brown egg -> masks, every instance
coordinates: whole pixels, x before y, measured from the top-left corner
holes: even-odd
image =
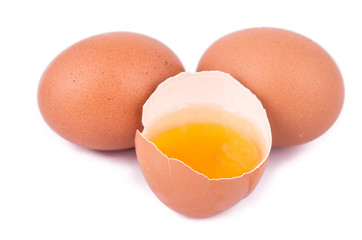
[[[271,126],[273,138],[273,146],[289,146],[303,143],[313,140],[328,130],[336,120],[342,108],[344,97],[344,86],[341,74],[336,64],[329,54],[319,45],[306,37],[290,31],[273,28],[253,28],[235,32],[225,36],[215,42],[206,50],[199,63],[197,71],[218,70],[229,73],[257,95],[266,109]]]
[[[168,79],[160,84],[144,105],[142,119],[144,126],[142,133],[137,130],[136,139],[136,152],[140,167],[147,182],[154,193],[166,206],[183,215],[194,217],[205,217],[214,215],[229,209],[253,191],[262,176],[267,163],[271,147],[271,130],[265,111],[257,97],[228,74],[216,71],[193,73],[184,72]],[[243,142],[238,142],[239,138],[229,135],[226,131],[221,133],[211,128],[206,128],[207,138],[199,138],[201,132],[195,132],[187,136],[184,142],[177,141],[184,136],[187,130],[182,127],[187,125],[198,124],[203,128],[208,124],[220,124],[229,127],[256,147],[259,156],[255,161],[250,159],[251,154],[243,155],[242,147],[250,154],[251,147]],[[180,127],[182,131],[166,139],[164,149],[154,142],[155,138],[170,130],[174,129]],[[173,148],[179,153],[179,157],[172,156],[168,149]],[[229,148],[229,143],[235,146],[234,151]],[[206,147],[208,143],[212,143],[214,147]],[[199,166],[203,160],[205,164]],[[210,169],[216,170],[212,173]]]
[[[41,79],[38,90],[38,105],[45,120],[52,129],[66,139],[74,143],[88,148],[100,150],[116,150],[134,147],[134,140],[136,129],[142,129],[141,118],[142,105],[159,84],[166,79],[184,70],[182,64],[175,54],[165,45],[154,39],[140,34],[125,32],[114,32],[94,36],[83,40],[71,46],[58,55],[50,64],[45,71]]]

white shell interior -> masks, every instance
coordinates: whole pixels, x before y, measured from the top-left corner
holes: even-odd
[[[207,71],[194,73],[184,72],[168,79],[159,85],[155,91],[149,98],[143,107],[142,121],[144,126],[143,134],[146,138],[151,139],[166,130],[186,123],[197,122],[211,122],[224,123],[233,128],[257,144],[263,156],[266,158],[270,151],[271,145],[271,132],[269,122],[265,111],[261,103],[253,93],[230,75],[219,71]],[[221,109],[219,113],[212,109]]]

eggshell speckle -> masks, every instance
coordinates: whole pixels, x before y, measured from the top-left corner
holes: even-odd
[[[265,111],[260,102],[252,93],[229,75],[221,72],[213,71],[212,72],[182,73],[168,79],[160,84],[144,105],[142,120],[144,127],[143,133],[137,131],[136,138],[136,152],[140,167],[148,184],[157,197],[166,205],[177,212],[187,216],[196,217],[205,217],[217,214],[233,206],[253,191],[260,179],[266,166],[271,146],[271,133],[269,123]],[[210,179],[204,175],[192,169],[180,160],[169,158],[157,149],[157,147],[148,139],[157,132],[156,128],[171,128],[187,121],[218,121],[207,116],[201,120],[203,113],[188,116],[176,115],[177,117],[168,121],[169,125],[159,121],[163,116],[170,112],[196,104],[207,104],[216,108],[222,108],[250,121],[260,134],[256,139],[262,158],[260,164],[251,171],[237,177],[229,178]],[[236,126],[247,127],[241,122],[235,122]]]
[[[115,150],[133,148],[136,129],[142,129],[141,118],[142,105],[159,84],[166,79],[184,70],[182,64],[175,54],[166,46],[157,40],[140,34],[125,32],[114,32],[94,36],[83,40],[71,46],[58,55],[50,64],[45,71],[41,79],[38,90],[38,103],[41,113],[48,124],[53,130],[66,139],[74,143],[88,148],[102,150]]]
[[[330,55],[320,46],[311,40],[299,34],[285,30],[273,28],[253,28],[235,32],[227,35],[218,40],[207,49],[199,63],[197,71],[218,70],[229,73],[258,96],[266,110],[270,121],[273,137],[273,146],[287,146],[300,144],[313,140],[328,130],[336,120],[342,108],[344,99],[344,86],[341,74],[336,64]]]

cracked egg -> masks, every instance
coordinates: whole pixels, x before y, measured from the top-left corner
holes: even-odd
[[[137,130],[135,142],[138,161],[144,176],[151,189],[161,202],[178,213],[192,217],[207,217],[223,212],[236,204],[253,191],[260,179],[267,163],[271,147],[271,132],[269,122],[265,111],[261,103],[253,93],[228,74],[216,71],[192,73],[183,72],[161,83],[143,106],[142,122],[144,126],[142,133]]]

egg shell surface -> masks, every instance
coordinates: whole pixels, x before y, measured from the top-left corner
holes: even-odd
[[[305,143],[318,137],[328,130],[336,120],[340,113],[344,102],[344,86],[342,76],[337,65],[330,55],[319,45],[311,40],[297,33],[286,30],[274,28],[252,28],[231,33],[214,42],[205,52],[199,62],[197,71],[218,70],[229,73],[258,96],[266,110],[270,121],[273,137],[273,146],[290,146]]]
[[[47,67],[41,78],[38,90],[38,105],[44,119],[53,130],[66,139],[83,147],[100,150],[120,150],[134,147],[134,140],[136,129],[142,129],[141,116],[142,106],[149,96],[162,81],[184,70],[182,63],[170,49],[162,43],[154,39],[144,35],[128,32],[111,32],[90,37],[71,46],[58,55]]]
[[[213,71],[212,72],[182,73],[170,78],[158,86],[156,90],[147,101],[143,108],[143,120],[144,128],[143,132],[137,131],[136,138],[136,152],[140,167],[148,184],[156,196],[168,207],[181,214],[192,217],[208,217],[224,211],[228,209],[250,194],[254,190],[262,175],[266,166],[271,146],[271,133],[269,123],[265,111],[260,102],[252,93],[229,75],[221,72]],[[166,124],[158,120],[170,111],[176,111],[192,104],[206,104],[207,102],[216,108],[222,108],[239,115],[253,123],[255,127],[259,129],[261,134],[257,139],[262,157],[259,164],[251,171],[239,176],[231,178],[225,178],[211,179],[193,169],[177,159],[169,158],[160,151],[149,139],[162,130],[157,130],[157,125],[161,129],[165,127],[170,128],[177,125],[199,120],[214,121],[207,116],[205,119],[198,119],[203,113],[187,116],[176,115],[178,118],[170,119]],[[243,121],[234,124],[244,127]]]

